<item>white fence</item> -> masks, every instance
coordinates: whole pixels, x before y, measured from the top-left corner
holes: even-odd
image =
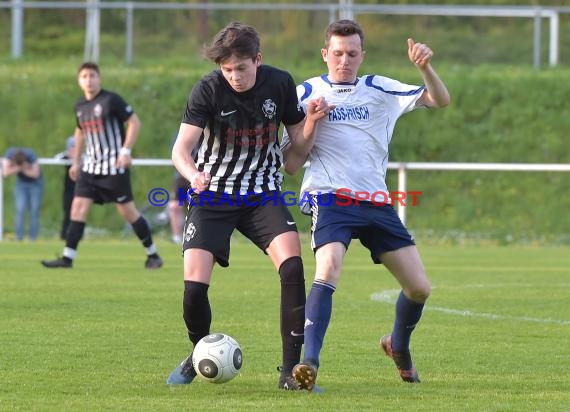
[[[548,60],[551,67],[557,66],[559,58],[559,13],[570,13],[570,7],[514,6],[420,5],[354,4],[352,0],[340,0],[336,3],[220,3],[216,2],[192,3],[164,3],[137,1],[117,2],[109,2],[97,0],[73,1],[35,1],[12,0],[0,3],[0,8],[11,9],[11,54],[14,59],[23,55],[24,23],[24,9],[82,9],[86,11],[85,40],[85,59],[99,61],[100,13],[101,9],[121,9],[125,11],[125,27],[126,45],[125,58],[127,63],[132,63],[134,54],[133,16],[134,10],[240,10],[271,10],[323,11],[328,12],[330,21],[340,18],[352,18],[359,14],[405,15],[471,17],[501,17],[530,18],[534,20],[533,52],[533,63],[535,68],[540,68],[541,44],[541,26],[543,17],[549,20],[549,45]]]
[[[570,164],[549,164],[527,163],[438,163],[416,162],[389,162],[388,168],[394,170],[398,170],[398,193],[407,193],[407,170],[436,170],[459,171],[502,171],[525,172],[570,172]],[[133,166],[168,166],[173,167],[170,159],[133,159]],[[3,177],[0,172],[0,241],[3,241],[4,215],[4,200]],[[40,165],[53,165],[62,166],[70,163],[68,161],[51,158],[39,158]],[[400,219],[405,223],[406,219],[406,205],[398,203],[397,208]]]

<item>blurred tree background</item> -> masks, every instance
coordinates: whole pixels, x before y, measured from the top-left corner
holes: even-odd
[[[570,14],[560,14],[560,65],[555,68],[548,68],[548,22],[543,18],[541,44],[541,71],[533,67],[533,18],[466,17],[359,14],[355,17],[366,31],[366,57],[360,73],[382,74],[414,85],[422,81],[407,59],[407,37],[426,43],[434,50],[434,65],[450,89],[453,104],[442,111],[416,111],[398,122],[391,148],[391,161],[557,163],[570,163],[570,146],[567,135],[570,125],[566,100],[570,90]],[[196,80],[215,67],[201,57],[202,46],[231,19],[254,25],[261,33],[264,62],[289,70],[298,82],[326,71],[320,55],[325,30],[330,18],[329,11],[219,10],[134,10],[134,62],[125,64],[125,9],[102,10],[100,57],[104,87],[121,93],[134,107],[144,124],[133,155],[139,158],[170,158],[170,140],[177,130],[188,93]],[[437,172],[410,171],[408,189],[423,191],[418,207],[408,208],[408,227],[423,240],[458,242],[477,241],[570,244],[570,196],[570,180],[567,173],[465,172]],[[0,156],[10,145],[32,146],[41,157],[50,157],[64,149],[65,140],[74,128],[73,106],[80,93],[75,80],[76,67],[83,61],[85,38],[85,10],[25,10],[24,55],[16,61],[10,57],[10,37],[11,17],[9,9],[0,10]],[[56,236],[61,216],[61,190],[63,167],[44,167],[47,185],[42,228],[42,236]],[[133,184],[138,205],[144,204],[149,190],[155,187],[171,188],[173,169],[169,167],[138,167],[133,170]],[[108,231],[119,231],[123,224],[112,207],[93,209],[89,224]],[[391,1],[395,5],[514,5],[514,1],[429,1]],[[5,229],[11,232],[13,179],[4,181]],[[516,1],[519,6],[566,6],[565,1]],[[302,172],[285,179],[285,189],[298,191]],[[308,230],[309,220],[291,208],[302,230]],[[389,187],[396,191],[396,172],[389,172]],[[218,7],[235,2],[210,2]],[[315,1],[322,5],[338,3]]]
[[[213,10],[164,10],[134,9],[134,58],[137,63],[165,58],[171,61],[176,55],[180,64],[200,57],[201,46],[208,42],[217,31],[231,20],[238,20],[254,25],[263,36],[263,49],[268,58],[281,62],[287,62],[293,67],[306,67],[313,61],[323,42],[323,32],[331,16],[327,9],[318,11],[266,10],[261,8],[252,10],[224,10],[222,5],[232,5],[236,3],[273,5],[298,3],[306,7],[307,2],[276,0],[268,2],[229,1],[225,2],[191,0],[177,3],[200,4],[206,3],[217,8]],[[533,64],[533,19],[512,17],[475,17],[388,15],[362,13],[354,16],[366,30],[366,47],[371,64],[406,64],[405,46],[407,37],[411,36],[431,45],[436,52],[438,61],[453,64]],[[24,58],[42,58],[65,57],[77,60],[83,57],[85,29],[85,9],[35,9],[25,9],[25,33]],[[117,8],[101,10],[101,61],[124,61],[126,44],[126,9]],[[388,2],[394,5],[412,5],[539,6],[545,7],[568,6],[564,0],[452,0],[402,0]],[[570,64],[570,30],[563,29],[570,26],[570,13],[561,13],[560,18],[560,60],[562,64]],[[0,56],[8,56],[10,52],[10,9],[0,9]],[[543,18],[542,31],[542,61],[545,62],[548,51],[548,22]],[[316,0],[310,4],[323,6],[339,4],[331,1]],[[355,5],[380,4],[385,2],[357,1]],[[166,0],[153,3],[173,3]]]

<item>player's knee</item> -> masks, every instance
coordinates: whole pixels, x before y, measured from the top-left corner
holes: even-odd
[[[303,283],[303,285],[305,281],[304,276],[304,271],[302,259],[298,256],[293,256],[284,261],[279,268],[279,273],[282,283]]]
[[[406,292],[406,296],[411,300],[418,303],[424,303],[429,297],[431,293],[431,286],[428,280],[420,283],[416,285],[412,285]]]
[[[191,281],[185,281],[184,300],[184,304],[188,305],[207,300],[207,296],[209,285],[203,283]]]
[[[91,203],[78,200],[74,200],[70,212],[70,219],[77,221],[85,221],[91,205]]]
[[[177,200],[170,200],[168,204],[168,210],[171,215],[176,213],[177,212],[179,207],[180,207]]]

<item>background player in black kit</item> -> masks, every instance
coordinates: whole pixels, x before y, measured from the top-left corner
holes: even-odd
[[[140,121],[130,105],[115,93],[102,89],[100,73],[97,63],[85,62],[78,68],[78,83],[84,95],[75,105],[77,125],[75,132],[75,155],[69,171],[70,177],[77,181],[71,211],[71,220],[66,235],[66,244],[63,251],[63,256],[55,260],[41,262],[47,268],[71,268],[76,254],[77,246],[83,235],[86,219],[93,202],[98,204],[115,203],[119,214],[130,223],[145,248],[147,255],[144,268],[153,269],[162,267],[162,261],[156,250],[148,223],[135,207],[130,180],[129,168],[131,164],[131,150],[136,141],[140,127]],[[127,122],[126,131],[123,125]]]
[[[190,340],[194,345],[203,337],[209,334],[212,317],[208,291],[214,264],[229,266],[230,235],[237,229],[270,257],[279,274],[281,282],[281,331],[283,350],[282,367],[278,385],[280,389],[299,390],[298,385],[291,375],[292,368],[300,357],[303,340],[305,285],[300,243],[295,223],[287,208],[279,201],[262,201],[278,198],[283,176],[279,170],[283,160],[278,137],[279,125],[283,123],[288,132],[296,136],[303,132],[305,114],[298,106],[295,84],[289,73],[261,64],[260,41],[257,31],[251,27],[235,22],[229,24],[216,35],[210,48],[206,49],[206,56],[220,67],[196,83],[189,97],[172,155],[175,167],[191,184],[198,205],[189,207],[183,235],[184,279],[183,315]],[[190,384],[196,375],[189,355],[169,376],[167,384]],[[237,201],[246,193],[250,195],[246,205]],[[212,201],[201,204],[200,197],[208,196]]]

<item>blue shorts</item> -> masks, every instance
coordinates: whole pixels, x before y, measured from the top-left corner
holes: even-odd
[[[341,242],[348,248],[352,239],[359,239],[363,246],[370,250],[372,261],[377,264],[381,263],[380,254],[416,244],[391,204],[375,205],[370,202],[359,202],[359,205],[352,204],[345,206],[346,200],[341,200],[337,203],[337,197],[332,194],[332,201],[327,199],[326,204],[315,200],[311,209],[312,219],[312,225],[311,230],[312,234],[311,245],[314,251],[326,244],[336,242]]]

